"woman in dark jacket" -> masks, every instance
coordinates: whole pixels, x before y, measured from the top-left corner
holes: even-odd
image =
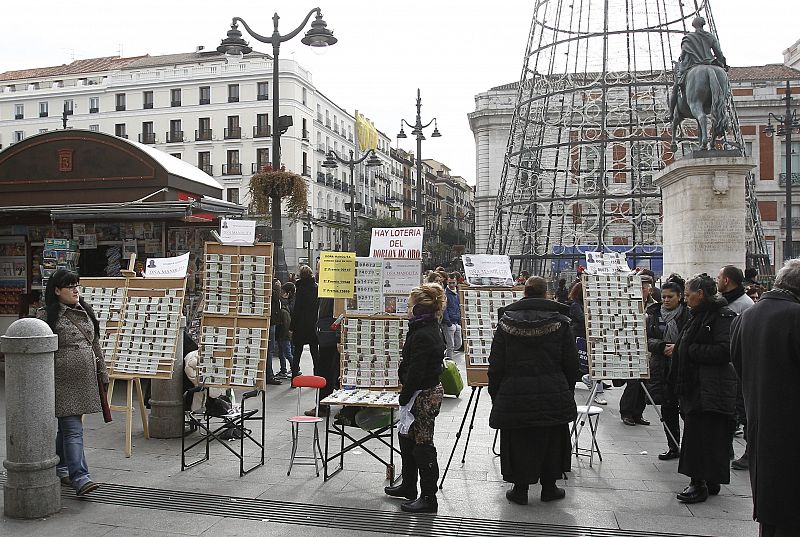
[[[673,435],[667,434],[668,450],[657,457],[661,460],[671,460],[679,457],[680,428],[678,399],[675,395],[670,373],[672,369],[674,345],[688,318],[688,310],[683,301],[683,289],[677,282],[666,282],[661,289],[662,303],[651,304],[647,309],[647,321],[646,328],[648,340],[648,349],[651,354],[651,383],[651,392],[654,398],[661,396],[661,411],[665,426]]]
[[[443,366],[444,355],[446,346],[439,325],[447,302],[441,285],[428,283],[413,289],[408,300],[409,327],[402,350],[402,359],[399,365],[399,377],[402,384],[399,400],[400,406],[406,406],[413,400],[411,411],[414,419],[407,434],[398,434],[402,461],[402,483],[395,487],[385,487],[385,493],[390,496],[403,497],[412,500],[401,505],[402,510],[408,512],[435,513],[438,509],[436,494],[439,473],[436,448],[433,443],[435,419],[439,412],[443,396],[443,389],[439,379]],[[420,495],[417,499],[417,475],[419,476]]]
[[[720,484],[730,483],[729,449],[731,438],[728,424],[735,410],[737,375],[730,359],[730,325],[736,314],[727,308],[725,299],[716,298],[717,289],[715,281],[705,273],[687,281],[686,302],[690,309],[690,316],[673,351],[673,368],[674,384],[684,422],[684,435],[680,453],[679,472],[691,478],[690,484],[676,499],[686,503],[702,502],[720,491]]]
[[[574,384],[580,377],[575,340],[571,332],[568,306],[546,299],[547,284],[543,278],[533,276],[525,283],[525,297],[499,311],[500,320],[492,342],[488,372],[488,389],[493,404],[490,416],[490,427],[500,430],[501,469],[504,480],[515,484],[505,495],[512,502],[523,505],[528,503],[528,484],[542,482],[541,501],[563,499],[566,491],[556,486],[556,480],[570,469],[571,449],[569,423],[576,419],[577,413],[574,398]]]
[[[99,324],[92,309],[80,296],[78,274],[60,268],[49,278],[45,292],[45,307],[39,310],[37,317],[45,321],[58,337],[58,349],[54,354],[55,409],[58,425],[56,441],[56,450],[59,460],[56,471],[62,483],[73,487],[78,495],[86,495],[99,487],[91,480],[85,456],[82,419],[84,414],[97,413],[102,411],[98,382],[108,385],[109,379],[99,342]]]
[[[305,345],[309,346],[314,368],[314,374],[317,375],[319,356],[318,344],[316,332],[316,326],[318,315],[318,287],[310,267],[303,265],[299,271],[299,279],[295,282],[296,290],[295,301],[291,316],[291,324],[290,328],[292,335],[293,358],[291,366],[293,377],[301,374],[300,367],[300,359]]]

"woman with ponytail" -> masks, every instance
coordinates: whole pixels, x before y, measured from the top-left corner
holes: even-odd
[[[691,478],[689,486],[676,498],[685,503],[703,502],[711,495],[719,494],[721,484],[730,483],[729,449],[731,439],[728,423],[735,412],[737,377],[730,355],[730,326],[736,314],[728,308],[725,298],[717,298],[716,281],[705,273],[691,279],[686,283],[685,298],[690,314],[673,350],[672,382],[684,422],[684,434],[680,451],[679,472]]]
[[[414,419],[406,434],[399,434],[402,465],[402,483],[395,487],[385,487],[385,493],[390,496],[406,498],[412,500],[401,505],[401,509],[406,512],[435,513],[438,509],[436,494],[439,473],[436,448],[433,443],[435,417],[439,414],[443,395],[443,388],[439,381],[446,347],[439,325],[446,305],[444,290],[438,283],[428,283],[413,289],[408,300],[409,325],[402,351],[402,359],[399,365],[399,375],[402,386],[399,398],[400,406],[411,405],[411,414]],[[419,476],[420,494],[418,499],[417,480]]]
[[[91,308],[80,296],[78,274],[60,268],[49,278],[45,292],[45,307],[39,310],[37,317],[46,322],[58,337],[58,348],[54,355],[55,409],[58,425],[56,448],[59,461],[56,469],[62,483],[73,487],[78,495],[85,495],[97,489],[98,485],[91,480],[85,458],[82,419],[83,415],[102,411],[98,382],[108,385],[109,380],[99,343],[99,324]]]

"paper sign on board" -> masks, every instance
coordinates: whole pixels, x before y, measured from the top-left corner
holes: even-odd
[[[251,220],[222,219],[220,225],[220,239],[223,244],[236,245],[252,245],[255,243],[256,221]]]
[[[189,252],[179,256],[167,258],[150,258],[146,259],[144,277],[149,278],[182,278],[186,277],[189,259]]]

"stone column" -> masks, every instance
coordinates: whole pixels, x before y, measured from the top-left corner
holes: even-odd
[[[33,519],[48,516],[60,510],[60,484],[55,471],[58,460],[55,450],[57,423],[55,414],[54,379],[54,352],[58,347],[58,339],[44,321],[31,318],[16,320],[0,339],[0,350],[5,354],[6,366],[6,458],[2,464],[7,470],[7,478],[4,488],[4,514],[13,518]]]
[[[149,434],[151,438],[180,438],[183,433],[184,423],[183,396],[183,335],[185,328],[185,318],[181,318],[172,377],[167,380],[152,380],[151,385],[151,411],[149,417]]]
[[[729,264],[744,268],[746,260],[747,225],[748,211],[745,196],[745,186],[746,176],[754,166],[751,160],[732,151],[697,151],[690,157],[672,163],[655,177],[655,184],[662,189],[664,276],[674,272],[686,278],[704,272],[714,277],[722,266]]]

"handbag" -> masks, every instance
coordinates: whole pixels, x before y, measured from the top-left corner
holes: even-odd
[[[111,422],[113,418],[108,400],[107,392],[105,385],[102,381],[102,375],[98,372],[96,375],[98,387],[98,392],[100,397],[102,413],[105,423]],[[67,317],[78,329],[90,343],[94,354],[96,363],[103,360],[102,354],[94,337],[90,337],[79,324],[72,319]]]

